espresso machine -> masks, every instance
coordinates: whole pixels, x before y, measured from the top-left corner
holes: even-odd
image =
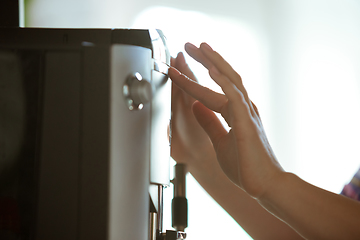
[[[173,230],[163,230],[163,189],[170,185],[170,142],[168,130],[171,117],[171,85],[167,73],[171,61],[164,34],[160,30],[118,29],[60,29],[1,27],[0,32],[0,202],[4,203],[0,208],[0,239],[73,240],[105,239],[112,240],[173,240],[186,238],[184,230],[187,226],[187,202],[185,196],[185,166],[179,164],[175,167],[173,213]]]

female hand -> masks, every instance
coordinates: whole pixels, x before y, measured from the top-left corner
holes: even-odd
[[[193,112],[198,122],[208,135],[212,143],[217,156],[217,159],[222,169],[229,179],[253,197],[257,198],[264,194],[269,188],[273,180],[277,178],[283,171],[276,158],[269,144],[266,136],[258,113],[255,105],[251,102],[243,85],[241,77],[233,69],[218,53],[212,50],[210,46],[205,43],[201,44],[200,48],[188,43],[185,48],[189,55],[199,62],[209,70],[209,75],[222,89],[225,94],[220,94],[213,91],[200,85],[196,81],[189,79],[194,77],[192,73],[187,72],[175,63],[173,67],[178,67],[181,69],[170,68],[169,73],[170,77],[176,85],[189,95],[198,100],[193,105]],[[231,129],[229,133],[223,126],[213,111],[220,113]],[[192,148],[200,152],[197,154],[206,154],[206,153],[199,142],[194,142],[197,144]],[[197,141],[202,141],[206,138],[202,136]],[[183,137],[184,145],[187,138]],[[181,131],[181,128],[175,129],[175,131]],[[178,55],[177,61],[181,62]],[[185,136],[190,132],[184,132]],[[197,125],[192,122],[191,126]],[[184,126],[185,129],[190,126]],[[176,153],[174,157],[176,161]]]
[[[172,120],[171,127],[172,131],[171,135],[171,156],[178,162],[187,164],[188,170],[192,173],[194,169],[200,169],[210,165],[207,160],[210,159],[216,159],[214,150],[213,150],[211,142],[208,136],[196,120],[192,110],[192,106],[195,101],[195,99],[190,96],[185,92],[173,84],[172,93]],[[195,81],[197,80],[185,61],[184,55],[180,52],[176,58],[171,58],[171,65]]]

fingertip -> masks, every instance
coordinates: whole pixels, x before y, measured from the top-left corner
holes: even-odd
[[[186,43],[185,46],[185,50],[190,56],[191,57],[197,61],[197,62],[201,63],[204,67],[208,69],[213,65],[211,61],[207,58],[203,51],[204,51],[194,45],[190,43]]]
[[[178,58],[184,57],[183,52],[178,52],[177,57]]]
[[[191,108],[197,120],[198,118],[199,120],[199,115],[201,119],[201,117],[203,114],[203,109],[206,108],[202,103],[197,100],[196,99],[194,103],[193,103]]]
[[[177,60],[179,65],[186,65],[186,62],[183,52],[179,52],[177,56]]]
[[[210,45],[205,42],[202,42],[200,46],[201,51],[202,50],[209,51],[214,51],[210,46]]]
[[[168,71],[168,73],[170,77],[173,76],[177,76],[181,75],[181,72],[176,69],[177,68],[171,67],[170,67]]]
[[[197,119],[209,119],[209,116],[213,115],[213,111],[208,108],[202,103],[200,101],[196,100],[192,105],[192,110]]]
[[[196,46],[191,43],[189,43],[189,42],[185,44],[185,50],[188,54],[190,52],[198,49]]]
[[[192,109],[195,110],[199,109],[200,108],[205,107],[202,103],[197,100],[195,100],[192,106]]]

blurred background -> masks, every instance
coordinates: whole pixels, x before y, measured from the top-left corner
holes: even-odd
[[[339,193],[344,185],[349,181],[360,165],[360,44],[360,2],[355,0],[228,0],[216,1],[194,0],[155,0],[151,1],[139,0],[126,1],[122,0],[25,0],[25,27],[106,28],[157,28],[163,30],[167,38],[171,54],[175,57],[187,41],[199,45],[204,40],[224,56],[242,76],[251,98],[258,107],[269,139],[281,165],[288,171],[295,173],[308,182],[334,192]],[[207,194],[192,177],[188,175],[189,226],[187,230],[189,240],[202,239],[252,239]],[[199,78],[201,84],[217,89],[202,67],[187,56],[189,64]],[[166,191],[168,214],[165,214],[165,229],[172,228],[169,214],[172,191],[170,186]]]

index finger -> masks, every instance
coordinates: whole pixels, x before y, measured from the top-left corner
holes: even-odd
[[[216,112],[220,113],[222,108],[227,101],[227,99],[225,95],[216,92],[208,88],[201,85],[182,74],[175,68],[171,67],[169,70],[169,75],[174,83],[188,94],[199,101],[203,104],[208,108]]]

